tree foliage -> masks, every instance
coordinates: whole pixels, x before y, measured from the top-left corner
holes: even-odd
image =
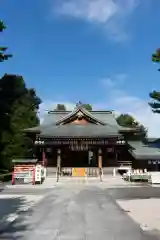
[[[133,117],[128,114],[122,114],[118,116],[117,119],[118,124],[122,126],[131,127],[136,127],[137,125],[137,123]]]
[[[65,105],[63,104],[57,104],[56,108],[54,109],[57,111],[66,111],[67,110]]]
[[[79,106],[87,110],[88,111],[92,111],[92,105],[87,103],[82,103],[80,100],[76,105],[76,107],[80,107]]]
[[[37,115],[37,111],[41,102],[42,101],[38,98],[34,89],[29,89],[27,88],[23,79],[21,76],[9,75],[5,74],[0,81],[0,117],[1,121],[0,128],[0,168],[9,168],[11,165],[11,161],[13,158],[17,158],[32,157],[32,143],[30,138],[24,133],[24,129],[36,126],[39,122]]]
[[[88,111],[92,111],[92,105],[90,104],[78,102],[76,105],[76,107],[80,106],[87,110]],[[65,105],[66,104],[57,104],[56,109],[55,107],[55,111],[66,111],[67,109]]]
[[[2,62],[6,60],[8,60],[8,58],[12,57],[12,54],[7,54],[6,52],[8,48],[4,46],[0,46],[0,62]],[[3,21],[0,20],[0,32],[2,33],[6,28],[6,27],[3,22]]]
[[[151,107],[153,112],[156,113],[160,113],[160,92],[154,91],[152,91],[149,95],[152,100],[152,102],[149,102],[150,107]]]
[[[151,108],[154,113],[160,113],[160,92],[154,90],[154,92],[153,90],[150,94],[149,92],[149,95],[152,101],[150,102],[149,103],[149,104]],[[153,55],[152,53],[152,61],[158,63],[160,63],[160,49],[159,47]],[[158,69],[159,70],[160,72],[160,69]]]
[[[146,137],[147,135],[147,129],[141,124],[137,121],[132,116],[128,114],[122,114],[118,116],[116,120],[117,120],[117,123],[121,126],[133,128],[135,128],[139,129],[139,134],[142,138],[142,139]]]
[[[82,104],[82,107],[88,111],[92,111],[92,105],[90,104]]]
[[[155,53],[152,54],[152,61],[158,63],[160,63],[160,48],[158,48]]]

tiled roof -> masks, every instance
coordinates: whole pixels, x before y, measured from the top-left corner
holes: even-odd
[[[84,125],[76,124],[71,124],[69,125],[54,125],[51,127],[47,127],[42,129],[41,133],[41,137],[46,137],[44,136],[51,137],[92,137],[105,137],[120,136],[120,135],[116,129],[112,127],[108,126],[104,126],[91,124]]]
[[[130,152],[133,156],[134,158],[138,159],[155,160],[157,159],[158,161],[160,158],[160,150],[156,148],[150,147],[149,146],[144,144],[140,141],[128,141],[129,146],[131,147]]]
[[[92,116],[97,119],[105,123],[106,124],[117,126],[118,126],[117,122],[114,115],[112,111],[87,111],[85,109],[85,113],[86,112],[92,117]],[[59,121],[63,118],[71,115],[73,111],[50,111],[45,117],[43,123],[43,125],[54,124]]]
[[[45,125],[56,124],[56,122],[60,120],[62,118],[66,116],[71,112],[69,111],[50,111],[49,113],[45,115],[42,125]]]
[[[149,143],[153,143],[159,141],[160,141],[160,138],[147,138],[147,142]]]
[[[37,159],[14,159],[13,158],[12,163],[36,163],[37,161]]]
[[[99,124],[98,129],[96,124],[90,128],[88,123],[87,126],[83,129],[87,129],[85,131],[90,131],[94,132],[97,128],[97,131],[99,128],[99,136],[104,131],[105,135],[107,131],[114,133],[129,131],[135,131],[135,129],[128,128],[126,127],[122,127],[117,123],[116,118],[113,112],[111,111],[88,111],[85,109],[81,107],[77,107],[72,111],[50,111],[45,117],[43,123],[39,126],[30,129],[26,129],[27,132],[35,132],[37,131],[44,132],[45,128],[49,129],[51,130],[47,132],[52,132],[53,134],[53,130],[54,128],[56,132],[57,131],[55,126],[72,117],[80,111],[85,115],[91,119],[96,123]],[[68,128],[68,132],[69,132],[71,127],[67,124],[64,129]],[[76,129],[76,126],[72,128]],[[81,127],[77,127],[78,130]],[[92,134],[93,136],[93,133],[89,133]]]

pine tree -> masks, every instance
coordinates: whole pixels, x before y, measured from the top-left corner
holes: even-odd
[[[160,63],[160,48],[158,48],[155,53],[152,54],[152,61],[158,63]]]
[[[156,113],[160,113],[160,92],[153,90],[155,91],[152,91],[149,95],[152,100],[153,101],[149,102],[150,107],[151,107],[153,112]],[[160,63],[160,48],[158,48],[155,53],[152,54],[152,61],[158,63]],[[160,71],[160,69],[157,70]]]
[[[23,77],[15,75],[11,75],[5,74],[0,81],[0,115],[1,122],[0,127],[0,168],[10,169],[11,165],[11,160],[17,158],[32,158],[33,152],[33,147],[31,139],[25,134],[23,130],[38,125],[39,121],[37,115],[37,111],[41,102],[42,101],[38,98],[34,89],[28,89],[25,84]]]
[[[66,111],[67,110],[65,105],[63,104],[57,104],[56,109],[55,107],[55,111]]]
[[[160,92],[156,91],[152,91],[149,95],[152,100],[152,102],[149,102],[150,107],[151,107],[153,112],[156,113],[160,113]]]
[[[92,105],[90,104],[86,104],[88,103],[84,104],[86,103],[82,104],[82,107],[88,111],[92,111]]]
[[[135,120],[135,118],[128,114],[122,114],[120,115],[116,118],[117,122],[120,126],[126,127],[135,128],[139,129],[139,134],[138,132],[137,137],[138,135],[140,140],[144,140],[147,136],[147,130],[144,125],[140,124],[139,122]]]
[[[8,58],[12,57],[12,54],[7,54],[6,52],[8,48],[3,46],[0,46],[0,62],[2,62],[6,60],[8,60]],[[6,27],[3,22],[4,21],[0,20],[0,32],[3,32],[6,28]]]

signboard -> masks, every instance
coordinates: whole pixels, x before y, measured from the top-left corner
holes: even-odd
[[[15,171],[15,176],[14,174],[15,178],[19,179],[17,178],[24,178],[31,177],[32,176],[32,172],[26,172],[20,173],[22,172],[16,173]]]
[[[23,183],[31,183],[32,181],[32,184],[41,183],[45,180],[46,176],[46,168],[40,164],[35,165],[31,164],[24,164],[22,165],[18,164],[20,165],[15,165],[12,174],[12,184],[15,184],[15,181],[18,180],[18,182]]]
[[[73,145],[74,144],[70,145],[69,144],[69,149],[72,151],[84,151],[88,150],[88,148],[89,146],[85,144]]]
[[[18,165],[14,166],[14,172],[16,173],[25,172],[32,171],[35,166],[36,165]]]
[[[27,183],[32,182],[33,177],[33,173],[35,166],[36,165],[28,165],[22,164],[24,165],[18,165],[14,166],[14,171],[13,169],[14,174],[12,175],[14,176],[13,183],[16,180],[23,180],[24,183]]]
[[[73,168],[72,171],[72,176],[75,177],[85,177],[86,175],[86,168]]]

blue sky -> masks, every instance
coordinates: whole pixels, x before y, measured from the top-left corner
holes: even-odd
[[[9,47],[9,51],[13,52],[13,58],[1,64],[0,73],[1,77],[4,73],[12,73],[19,74],[23,76],[28,86],[36,88],[38,95],[42,98],[43,102],[41,109],[42,113],[45,109],[52,108],[58,102],[65,102],[69,108],[79,101],[91,103],[98,109],[113,109],[117,112],[129,112],[149,128],[150,135],[157,135],[157,130],[154,126],[160,123],[160,117],[152,114],[147,105],[149,91],[160,88],[160,76],[157,70],[158,66],[151,62],[151,54],[158,47],[160,47],[160,33],[159,28],[160,16],[159,12],[160,6],[160,1],[156,0],[78,0],[45,0],[24,1],[20,0],[8,1],[2,0],[0,14],[1,19],[3,19],[9,28],[1,35],[0,43]]]

